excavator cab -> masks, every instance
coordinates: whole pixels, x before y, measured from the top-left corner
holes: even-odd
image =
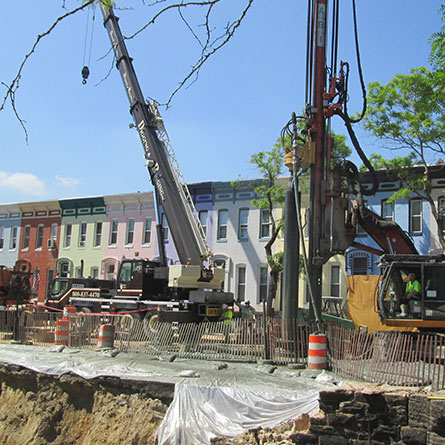
[[[441,255],[436,257],[416,255],[382,255],[381,260],[382,276],[379,287],[377,300],[380,318],[385,324],[393,326],[425,328],[445,328],[445,257]],[[420,293],[418,297],[408,300],[409,309],[407,314],[402,316],[400,309],[400,303],[406,292],[407,276],[414,272],[416,280],[420,283]]]

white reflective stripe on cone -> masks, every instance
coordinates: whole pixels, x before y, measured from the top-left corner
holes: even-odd
[[[109,347],[113,347],[114,346],[114,342],[115,326],[113,325],[107,324],[105,325],[101,325],[99,326],[99,330],[97,348]]]

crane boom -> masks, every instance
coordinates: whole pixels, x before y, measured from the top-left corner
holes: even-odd
[[[142,142],[147,166],[152,183],[155,187],[158,200],[164,211],[175,245],[180,262],[184,264],[201,265],[204,260],[212,255],[188,189],[184,181],[172,147],[155,103],[148,104],[146,103],[130,58],[116,17],[112,9],[100,4],[104,20],[104,25],[107,30],[114,52],[116,60],[116,65],[120,73],[130,104],[130,111]]]

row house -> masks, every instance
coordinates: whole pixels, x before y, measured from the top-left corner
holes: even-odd
[[[0,255],[1,259],[0,264],[9,268],[13,267],[18,258],[21,217],[20,207],[16,204],[0,205]]]
[[[223,290],[233,293],[236,299],[243,301],[250,298],[252,304],[258,304],[267,296],[268,278],[268,270],[264,246],[270,236],[270,218],[267,210],[263,210],[253,207],[252,200],[256,197],[255,188],[262,183],[261,179],[249,181],[200,183],[189,185],[189,190],[206,237],[213,254],[212,259],[212,265],[225,269],[225,279],[223,285]],[[178,259],[169,228],[164,215],[161,211],[161,220],[163,241],[166,255],[170,264],[178,263]]]
[[[59,255],[59,244],[61,221],[61,210],[58,201],[44,201],[40,202],[25,203],[19,205],[21,215],[20,230],[20,234],[18,246],[18,259],[22,259],[30,261],[32,268],[33,275],[31,281],[33,297],[40,301],[44,300],[47,290],[55,274],[57,260]]]

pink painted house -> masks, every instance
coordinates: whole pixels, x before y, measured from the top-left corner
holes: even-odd
[[[156,229],[156,221],[153,197],[153,192],[146,192],[139,193],[104,196],[107,217],[104,234],[105,240],[104,256],[101,265],[100,276],[106,279],[115,279],[117,274],[121,260],[125,258],[142,258],[153,259],[157,254],[155,231]]]

